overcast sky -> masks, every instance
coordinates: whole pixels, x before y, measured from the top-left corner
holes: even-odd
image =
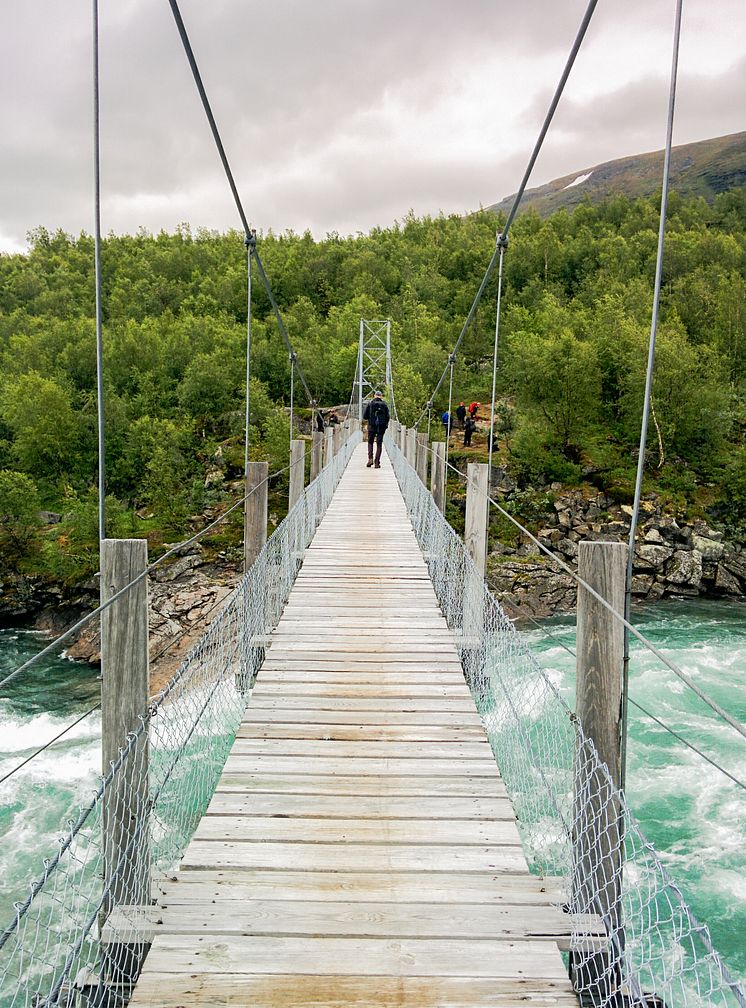
[[[515,192],[587,0],[271,0],[182,0],[180,5],[250,221],[258,229],[352,233],[390,224],[408,213],[466,212]],[[220,230],[240,226],[166,0],[101,0],[103,230],[172,229],[181,222]],[[37,226],[92,232],[91,0],[3,0],[0,12],[0,137],[0,251],[23,250],[27,231]],[[530,185],[535,185],[606,160],[662,147],[675,0],[601,0]],[[746,129],[746,11],[743,0],[685,0],[675,143],[685,143]]]

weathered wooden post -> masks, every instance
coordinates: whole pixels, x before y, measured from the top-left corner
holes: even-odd
[[[426,433],[419,433],[417,436],[416,459],[416,470],[419,477],[425,486],[427,486],[428,464],[429,445],[428,441],[428,437]]]
[[[116,985],[125,984],[137,976],[144,951],[144,944],[130,939],[118,940],[117,935],[127,931],[123,923],[128,914],[109,916],[119,908],[133,908],[137,919],[142,908],[150,905],[149,725],[140,721],[148,712],[149,684],[147,582],[144,578],[101,614],[102,679],[101,685],[102,737],[102,772],[106,777],[123,748],[127,747],[127,754],[103,792],[102,807],[104,897],[101,909],[101,925],[109,919],[104,968],[107,978]],[[147,569],[147,543],[145,539],[106,540],[101,543],[101,602],[105,603]],[[127,734],[137,734],[136,740],[128,742]]]
[[[461,655],[467,680],[475,691],[478,699],[478,706],[489,701],[490,690],[489,671],[485,666],[486,654],[484,644],[484,578],[486,570],[487,538],[489,512],[488,489],[488,465],[480,463],[470,463],[467,468],[467,492],[464,541],[466,549],[474,564],[475,569],[465,570],[465,582],[463,586],[463,614],[461,640],[456,635],[456,643],[461,649]]]
[[[333,455],[337,455],[343,445],[344,439],[344,427],[341,423],[334,426],[333,431]]]
[[[604,987],[616,984],[620,978],[619,952],[624,946],[621,900],[623,853],[621,808],[618,796],[620,777],[620,719],[624,641],[623,624],[580,584],[577,599],[577,681],[576,714],[585,738],[577,748],[573,818],[574,866],[572,912],[597,914],[603,919],[610,941],[606,950],[596,953],[574,953],[571,958],[572,975],[577,989],[585,989],[607,976]],[[623,613],[627,554],[626,543],[578,542],[578,575],[619,613]]]
[[[289,483],[289,510],[291,510],[303,494],[305,479],[305,441],[301,439],[293,439],[291,442],[291,447]]]
[[[481,578],[485,577],[486,567],[488,516],[489,503],[488,498],[488,465],[481,463],[469,463],[467,467],[467,492],[464,541],[467,551],[474,562]]]
[[[416,465],[417,437],[417,430],[413,428],[407,430],[405,453],[406,460],[413,469]]]
[[[446,473],[445,462],[445,451],[446,447],[445,442],[432,442],[431,492],[435,503],[439,510],[444,514],[445,506]]]
[[[246,499],[244,509],[244,568],[247,572],[263,548],[267,538],[268,482],[268,462],[249,462],[246,473],[245,486]]]
[[[334,431],[333,427],[327,427],[324,433],[324,467],[328,466],[332,460],[334,452]]]
[[[311,472],[310,477],[312,482],[318,476],[323,466],[323,455],[324,433],[323,431],[314,430],[312,438]]]

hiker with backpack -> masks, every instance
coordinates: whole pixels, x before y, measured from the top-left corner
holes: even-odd
[[[375,391],[373,399],[367,404],[362,419],[368,422],[368,456],[367,467],[380,468],[380,462],[383,437],[389,423],[390,415],[388,406],[383,399],[381,391]],[[376,445],[375,459],[373,449],[374,441]]]

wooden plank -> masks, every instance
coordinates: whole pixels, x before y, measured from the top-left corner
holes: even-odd
[[[498,770],[492,758],[451,760],[441,759],[410,759],[363,757],[349,759],[317,756],[312,761],[301,756],[267,755],[257,755],[243,756],[231,751],[224,769],[228,773],[243,771],[251,773],[263,772],[299,776],[311,773],[322,775],[368,774],[383,776],[430,776],[434,774],[444,778],[485,777],[489,779],[498,777]]]
[[[496,772],[494,776],[466,777],[462,776],[450,777],[384,776],[368,774],[325,775],[310,773],[289,777],[285,774],[246,772],[224,770],[218,782],[217,791],[247,791],[300,794],[326,794],[372,796],[379,795],[408,797],[420,797],[434,795],[450,795],[468,797],[479,797],[483,796],[504,797],[506,793],[504,784]]]
[[[319,901],[292,902],[255,899],[247,905],[234,902],[218,906],[211,900],[171,903],[164,897],[157,907],[118,908],[108,917],[106,942],[115,934],[119,942],[153,941],[156,935],[282,935],[435,939],[439,938],[468,939],[476,935],[480,939],[551,942],[568,940],[573,932],[587,934],[589,940],[604,939],[603,926],[597,917],[570,917],[556,907],[482,904],[449,904],[446,912],[442,904],[418,903]]]
[[[256,898],[288,901],[339,900],[346,902],[392,902],[404,904],[423,902],[445,904],[460,903],[535,906],[544,906],[561,901],[565,895],[559,880],[526,874],[482,872],[463,873],[438,870],[424,874],[420,872],[398,872],[390,875],[357,871],[313,871],[253,869],[227,870],[182,871],[153,885],[153,896],[170,904],[191,902],[195,900],[211,901],[229,904],[234,901],[243,902]]]
[[[494,763],[494,758],[489,744],[485,737],[481,741],[471,742],[421,743],[382,741],[344,742],[333,740],[286,740],[282,747],[283,756],[330,756],[335,758],[370,757],[374,758],[421,759],[435,758],[453,760],[483,758]],[[276,753],[278,746],[272,741],[236,739],[231,751],[231,755],[243,755]]]
[[[462,712],[457,710],[433,711],[392,709],[380,710],[341,709],[337,707],[321,708],[315,703],[305,707],[300,703],[296,709],[280,704],[249,706],[243,715],[242,724],[289,724],[296,723],[309,724],[318,723],[361,726],[366,725],[397,726],[449,726],[455,728],[464,727],[483,731],[482,723],[475,711]]]
[[[514,817],[512,806],[507,798],[468,798],[453,796],[431,796],[421,799],[409,797],[383,796],[302,795],[263,793],[245,793],[240,794],[215,792],[205,815],[214,816],[228,816],[245,815],[314,818],[355,818],[359,821],[374,820],[385,818],[396,819],[472,819],[490,821],[505,820],[512,821]]]
[[[252,976],[193,972],[189,973],[162,973],[162,978],[149,974],[141,978],[130,1004],[136,1008],[157,1005],[161,1008],[180,1008],[218,1005],[225,1008],[322,1008],[368,1008],[511,1008],[522,1005],[532,1008],[577,1008],[578,1002],[567,980],[535,980],[496,978],[482,979],[450,977],[377,976],[374,982],[367,976],[327,974],[320,977],[301,974],[283,975],[256,974]]]
[[[246,868],[299,869],[309,871],[338,870],[394,873],[398,871],[491,871],[515,874],[528,869],[520,847],[500,846],[425,844],[325,843],[210,841],[195,839],[190,844],[181,863],[182,870],[212,870],[230,868]]]
[[[479,727],[464,728],[460,727],[436,726],[382,725],[345,725],[306,723],[285,724],[281,723],[243,723],[239,728],[237,737],[243,739],[325,739],[343,741],[359,741],[370,740],[458,742],[468,740],[480,740],[484,738],[483,730]]]
[[[262,695],[257,689],[251,700],[250,707],[254,712],[260,709],[288,711],[292,709],[305,710],[328,710],[335,711],[388,713],[411,712],[415,713],[450,712],[467,716],[471,713],[467,706],[467,699],[446,699],[435,697],[423,697],[416,700],[401,698],[354,698],[314,696],[287,696],[279,697]]]
[[[313,844],[343,843],[350,844],[366,843],[396,845],[449,845],[476,846],[493,845],[520,847],[520,839],[515,823],[508,821],[487,821],[428,819],[388,819],[364,820],[337,818],[268,817],[252,814],[248,815],[221,816],[207,815],[203,817],[195,834],[195,841],[224,841],[229,843],[286,842]]]
[[[285,975],[290,972],[319,976],[331,974],[398,977],[402,975],[481,977],[516,979],[529,975],[566,982],[565,968],[557,951],[545,943],[486,940],[474,938],[467,940],[428,940],[412,939],[382,940],[358,938],[310,937],[300,941],[286,937],[252,936],[243,938],[231,936],[198,936],[190,937],[161,935],[156,938],[148,957],[150,970],[172,973],[208,973],[242,975],[260,973]]]
[[[328,698],[339,697],[351,699],[358,698],[401,698],[406,700],[425,699],[451,699],[460,701],[465,707],[472,697],[464,681],[454,685],[435,684],[389,683],[380,680],[370,683],[342,682],[318,682],[306,680],[292,681],[265,679],[260,677],[253,693],[253,703],[263,699],[277,697],[323,697]]]

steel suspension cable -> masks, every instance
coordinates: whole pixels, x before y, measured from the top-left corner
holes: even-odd
[[[494,340],[490,422],[488,453],[488,478],[491,482],[493,448],[494,441],[495,405],[499,336],[501,316],[501,300],[503,277],[504,253],[507,246],[507,237],[504,243],[500,243],[500,250],[496,310],[495,336]]]
[[[219,154],[243,228],[246,239],[256,236],[250,227],[220,135],[185,26],[182,18],[177,0],[168,0],[197,89]],[[268,297],[288,353],[294,352],[282,317],[258,251],[255,248],[254,257],[259,275]],[[303,375],[302,371],[298,365],[298,375],[308,398],[309,404],[313,402],[313,397]]]
[[[293,463],[274,471],[215,519],[188,539],[175,545],[150,564],[138,575],[116,592],[108,599],[82,618],[52,641],[47,646],[27,660],[0,681],[0,689],[41,659],[52,653],[75,634],[126,594],[168,559],[194,543],[211,531],[244,504],[249,497],[272,479],[292,469]]]
[[[449,381],[448,407],[449,421],[446,440],[445,461],[446,467],[448,466],[449,456],[450,440],[452,424],[453,372],[456,359],[454,354],[449,354],[449,368],[450,372]]]
[[[293,432],[294,404],[294,379],[296,355],[292,352],[289,356],[290,368],[290,404],[289,427],[290,450],[292,450]]]
[[[571,578],[577,585],[581,586],[633,635],[667,668],[695,693],[695,695],[740,735],[746,739],[746,726],[734,718],[696,684],[691,677],[670,660],[621,613],[616,610],[609,602],[563,560],[552,552],[529,530],[487,493],[483,494],[477,485],[452,464],[448,463],[448,468],[480,494],[502,515],[506,518],[545,555]],[[428,445],[428,451],[432,452],[432,448]]]
[[[625,616],[628,621],[631,611],[631,594],[636,534],[639,517],[651,401],[662,272],[673,129],[682,13],[682,0],[677,0],[676,9],[668,105],[659,226],[652,311],[643,407],[633,506],[628,544],[625,592]],[[627,746],[627,712],[629,677],[629,631],[625,625],[624,634],[622,688],[620,779],[622,789],[625,785]]]
[[[717,762],[639,703],[630,697],[629,703],[688,748],[728,778],[739,787],[746,791],[746,784]],[[543,625],[529,613],[523,613],[520,618],[526,618],[543,634],[572,657],[577,658],[576,652],[558,637],[547,627]]]
[[[248,479],[250,431],[250,391],[251,369],[251,339],[252,309],[252,262],[256,247],[256,239],[253,233],[245,238],[245,244],[247,255],[247,320],[246,343],[246,384],[245,407],[245,439],[244,462],[244,479]]]
[[[590,0],[578,30],[534,147],[520,185],[497,243],[465,322],[453,349],[453,353],[457,353],[471,325],[489,279],[498,260],[502,240],[507,243],[509,232],[524,194],[526,186],[532,172],[578,54],[597,4],[599,0]],[[437,384],[430,398],[435,398],[447,374],[447,366]]]
[[[94,254],[95,300],[96,366],[98,465],[98,523],[99,545],[106,537],[105,466],[105,426],[103,370],[101,233],[100,125],[99,23],[98,0],[93,0],[93,138],[94,186]]]

